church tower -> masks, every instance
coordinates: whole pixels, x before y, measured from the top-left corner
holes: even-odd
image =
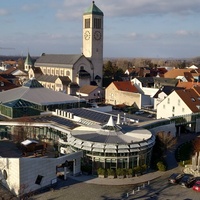
[[[103,17],[104,15],[102,11],[96,6],[94,1],[93,1],[91,6],[84,12],[83,17],[83,55],[88,58],[91,62],[93,66],[92,82],[93,81],[94,81],[99,85],[97,86],[102,86],[103,70]]]

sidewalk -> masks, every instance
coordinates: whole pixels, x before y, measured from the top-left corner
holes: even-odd
[[[155,171],[157,172],[154,172],[142,175],[137,177],[127,178],[120,179],[118,178],[111,179],[107,178],[101,178],[93,176],[88,175],[74,176],[73,176],[68,177],[79,182],[83,182],[91,184],[108,185],[133,185],[141,183],[145,183],[152,180],[156,179],[162,176],[166,172]]]

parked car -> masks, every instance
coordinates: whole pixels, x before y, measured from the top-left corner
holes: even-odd
[[[184,175],[185,174],[178,173],[174,173],[168,178],[168,182],[174,184],[180,183],[179,182]]]
[[[134,113],[137,115],[140,115],[145,113],[142,111],[138,111]]]
[[[190,188],[195,184],[196,180],[196,178],[191,175],[187,174],[185,174],[181,179],[179,182],[180,185],[184,187]]]
[[[197,180],[194,184],[192,188],[194,190],[200,192],[200,180]]]
[[[153,114],[150,114],[146,117],[151,118],[153,117]]]

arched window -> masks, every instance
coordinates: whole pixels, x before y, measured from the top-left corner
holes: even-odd
[[[70,75],[70,71],[66,71],[66,76],[69,76]]]

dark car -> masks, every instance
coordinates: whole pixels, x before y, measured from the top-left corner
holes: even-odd
[[[178,173],[174,173],[168,178],[168,182],[174,184],[179,183],[179,182],[184,175],[185,174]]]
[[[195,184],[196,180],[196,178],[191,175],[185,174],[181,179],[179,182],[180,185],[184,187],[190,188]]]

